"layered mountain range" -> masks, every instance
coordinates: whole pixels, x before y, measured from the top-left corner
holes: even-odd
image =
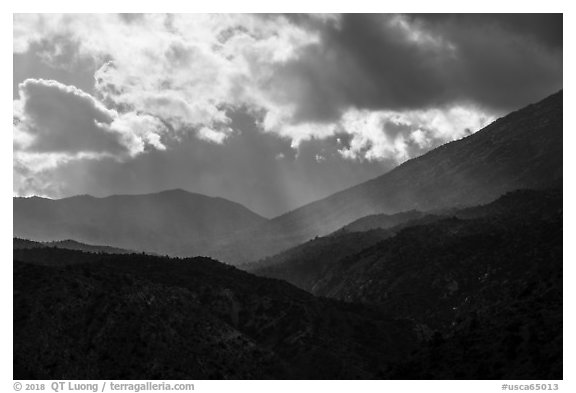
[[[103,244],[115,247],[179,256],[208,255],[236,265],[272,255],[318,236],[324,236],[363,217],[376,214],[394,214],[411,210],[422,211],[486,203],[509,191],[526,188],[542,188],[560,186],[562,182],[562,91],[538,103],[509,114],[476,133],[465,138],[442,146],[420,157],[411,160],[381,176],[270,220],[264,218],[236,203],[220,198],[213,198],[180,190],[174,190],[148,195],[121,195],[102,198],[80,196],[56,200],[41,198],[14,198],[14,236],[39,241],[57,241],[69,239],[91,244]]]
[[[345,233],[317,239],[299,247],[310,252],[289,253],[278,266],[267,260],[254,273],[277,279],[259,277],[207,258],[173,259],[142,254],[115,255],[47,247],[14,249],[14,306],[15,378],[51,378],[178,379],[229,378],[286,379],[415,378],[562,379],[562,197],[559,191],[515,191],[485,206],[460,210],[456,214],[424,222],[417,219],[388,230]]]
[[[289,248],[315,237],[329,234],[352,222],[368,215],[381,214],[392,214],[413,210],[424,211],[462,206],[470,206],[489,202],[509,191],[520,189],[558,187],[562,186],[562,91],[536,104],[530,105],[497,120],[483,129],[463,139],[446,144],[420,157],[410,160],[381,176],[302,207],[238,234],[221,245],[218,256],[223,260],[233,263],[253,261]]]
[[[84,196],[55,200],[32,198],[14,198],[14,288],[14,379],[243,379],[350,378],[445,379],[562,379],[563,307],[562,224],[562,91],[550,97],[502,118],[467,138],[446,144],[379,177],[268,221],[236,203],[177,190],[157,194],[100,198]]]

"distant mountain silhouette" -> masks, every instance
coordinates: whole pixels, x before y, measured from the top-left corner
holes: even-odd
[[[16,250],[21,249],[44,248],[49,247],[81,251],[95,253],[118,254],[126,254],[135,253],[135,251],[105,246],[85,244],[70,239],[66,240],[49,242],[38,242],[27,240],[28,239],[13,238],[13,249]]]
[[[537,103],[526,107],[497,120],[483,129],[465,138],[441,146],[420,157],[408,161],[382,176],[317,201],[266,222],[258,227],[235,236],[220,244],[213,254],[225,261],[239,264],[255,260],[277,253],[318,236],[324,236],[360,218],[375,214],[393,214],[410,210],[426,211],[461,206],[470,206],[488,202],[509,191],[520,189],[535,189],[559,186],[562,182],[562,137],[563,93],[561,91]]]
[[[264,222],[267,220],[239,204],[220,198],[215,198],[179,190],[171,190],[153,194],[141,195],[118,195],[102,198],[97,198],[90,196],[79,196],[55,200],[36,197],[13,199],[14,220],[13,224],[14,236],[39,241],[58,241],[70,239],[84,243],[103,244],[113,247],[171,255],[205,255],[208,249],[223,236]]]

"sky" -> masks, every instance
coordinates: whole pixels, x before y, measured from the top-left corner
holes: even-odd
[[[156,192],[176,188],[233,200],[266,217],[273,217],[379,175],[442,144],[470,135],[501,116],[562,89],[562,14],[408,14],[281,15],[259,14],[81,14],[14,14],[13,32],[13,195],[58,198],[81,194],[100,196]]]

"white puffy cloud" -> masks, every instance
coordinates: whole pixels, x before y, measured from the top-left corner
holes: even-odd
[[[421,148],[425,148],[429,146],[430,142],[426,134],[426,132],[420,129],[416,129],[416,130],[410,133],[410,140],[411,140],[415,143]]]
[[[15,150],[39,153],[61,153],[66,154],[89,153],[95,155],[123,157],[127,155],[134,156],[144,151],[146,144],[158,149],[165,148],[159,138],[166,129],[160,120],[150,115],[133,112],[119,113],[115,110],[106,108],[102,103],[90,95],[72,86],[67,86],[53,80],[27,79],[19,85],[19,99],[14,101]]]
[[[202,140],[218,144],[222,144],[226,138],[227,138],[231,135],[233,131],[229,128],[225,129],[215,130],[207,127],[203,127],[198,130],[197,136]]]
[[[323,121],[299,119],[304,101],[299,99],[313,88],[299,78],[283,79],[288,74],[277,72],[279,67],[299,59],[307,48],[322,46],[322,31],[280,15],[267,17],[239,14],[229,15],[141,15],[130,17],[110,14],[46,15],[16,14],[14,18],[14,53],[23,53],[40,42],[53,42],[42,54],[42,60],[54,67],[66,68],[60,47],[82,59],[89,58],[97,66],[92,94],[56,81],[29,79],[20,84],[20,96],[14,103],[14,120],[15,190],[34,190],[39,193],[54,190],[55,184],[42,183],[41,174],[72,161],[106,159],[127,160],[151,150],[167,150],[170,140],[177,140],[187,131],[206,143],[223,144],[235,133],[229,112],[241,108],[253,114],[262,130],[288,139],[295,150],[305,141],[326,139],[342,133],[347,134],[346,143],[340,146],[339,154],[346,159],[375,161],[386,160],[401,162],[441,143],[464,136],[468,130],[475,131],[488,123],[493,117],[472,106],[453,105],[416,111],[386,111],[345,107],[333,118]],[[454,50],[447,41],[399,18],[389,20],[388,29],[395,29],[401,39],[449,53]],[[314,23],[338,26],[339,16],[312,16]]]
[[[27,79],[19,85],[19,99],[13,101],[14,131],[14,166],[20,170],[15,171],[15,189],[21,189],[31,185],[30,181],[22,178],[31,178],[74,160],[111,158],[119,160],[128,159],[144,152],[146,148],[165,149],[160,137],[168,130],[158,118],[147,114],[132,112],[120,113],[113,109],[108,109],[97,99],[77,88],[64,85],[57,81],[38,79]]]
[[[119,142],[117,135],[110,130],[109,125],[117,115],[114,111],[109,110],[91,96],[72,86],[67,86],[53,80],[27,79],[19,85],[19,100],[14,101],[14,113],[16,125],[17,140],[21,141],[19,145],[29,151],[42,152],[68,152],[121,153],[125,147]]]
[[[205,127],[221,133],[218,128],[228,123],[227,109],[236,106],[247,106],[268,111],[284,104],[274,102],[274,93],[267,88],[274,75],[273,66],[295,57],[301,47],[318,42],[318,36],[280,16],[269,18],[242,14],[144,15],[126,20],[117,15],[15,15],[14,50],[21,52],[26,50],[31,43],[41,39],[48,40],[64,36],[78,44],[79,55],[92,57],[102,64],[95,74],[96,90],[103,102],[116,107],[140,111],[160,117],[177,129],[197,129]]]
[[[346,159],[357,159],[378,160],[391,159],[399,163],[420,154],[428,149],[450,141],[458,139],[478,130],[494,120],[493,116],[485,113],[476,108],[461,106],[456,106],[449,108],[398,112],[396,111],[369,111],[349,110],[342,116],[341,127],[346,133],[351,135],[351,139],[348,145],[339,149],[340,154]]]
[[[161,142],[161,136],[167,132],[165,125],[156,117],[145,114],[141,114],[133,112],[118,114],[110,124],[109,129],[113,132],[118,133],[120,137],[120,141],[126,148],[130,156],[135,156],[144,152],[147,146],[160,150],[165,150],[166,146]]]

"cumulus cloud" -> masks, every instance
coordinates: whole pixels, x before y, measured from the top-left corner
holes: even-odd
[[[78,67],[94,70],[93,86],[79,88],[56,81],[29,79],[21,82],[14,104],[14,134],[15,172],[25,179],[73,161],[110,159],[124,162],[151,151],[170,151],[174,144],[190,136],[200,143],[220,148],[243,136],[236,128],[231,114],[242,110],[252,116],[259,131],[286,139],[297,154],[304,144],[340,139],[335,155],[353,162],[401,162],[434,147],[480,129],[501,114],[550,94],[562,86],[562,16],[444,15],[249,15],[245,14],[165,15],[115,15],[111,14],[51,15],[15,14],[14,19],[13,51],[20,57],[32,52],[52,69],[66,69],[70,81],[87,79],[76,75]],[[42,188],[39,174],[35,183],[21,181],[14,189]]]
[[[19,85],[19,98],[13,102],[14,120],[14,154],[17,189],[33,186],[30,182],[31,178],[65,163],[76,160],[111,158],[119,160],[123,160],[143,153],[148,146],[157,149],[165,149],[160,136],[166,132],[164,124],[157,118],[151,115],[133,112],[119,113],[115,110],[106,108],[101,102],[76,87],[64,85],[57,81],[37,79],[27,79]]]
[[[226,138],[228,138],[232,132],[231,128],[226,129],[216,130],[206,127],[203,127],[198,130],[198,137],[205,141],[212,142],[218,144],[222,144]]]
[[[99,102],[91,96],[72,86],[66,86],[56,81],[28,79],[19,85],[19,100],[14,101],[16,125],[19,140],[24,134],[29,139],[21,146],[29,151],[40,152],[68,152],[72,153],[85,152],[119,154],[125,150],[118,137],[109,127],[116,114],[106,108]]]
[[[14,101],[15,141],[16,150],[38,153],[90,153],[94,155],[115,156],[121,157],[125,155],[133,156],[142,152],[147,144],[159,149],[165,148],[160,141],[160,136],[165,130],[164,125],[156,118],[150,115],[131,112],[120,114],[115,110],[107,108],[92,96],[73,86],[67,86],[53,80],[27,79],[19,85],[19,99]]]
[[[141,112],[162,119],[175,134],[193,130],[201,140],[222,143],[230,133],[229,110],[246,106],[259,118],[262,129],[289,138],[296,149],[303,141],[331,136],[342,127],[347,112],[354,109],[378,112],[384,110],[402,112],[409,109],[451,108],[465,100],[485,105],[487,101],[478,87],[469,85],[481,68],[470,65],[470,53],[488,54],[488,49],[510,54],[513,59],[538,46],[529,40],[517,43],[515,32],[493,29],[496,33],[481,34],[477,42],[473,42],[462,21],[446,18],[437,20],[424,16],[382,15],[264,15],[154,15],[124,16],[115,15],[15,15],[14,50],[21,53],[40,40],[57,42],[52,52],[43,52],[46,61],[57,62],[64,48],[74,48],[82,58],[91,57],[100,65],[95,74],[95,96],[108,107],[123,112]],[[555,60],[543,61],[537,52],[524,66],[548,75],[558,67]],[[481,19],[470,26],[483,33],[485,24]],[[490,88],[517,91],[514,87],[499,85]],[[533,85],[522,79],[513,84]],[[489,75],[499,76],[493,65]],[[384,148],[373,150],[384,153]],[[495,62],[508,62],[499,58]]]
[[[455,106],[450,108],[442,109],[419,110],[399,112],[393,111],[368,111],[350,110],[344,114],[340,130],[351,136],[346,145],[339,149],[340,154],[345,158],[375,160],[392,159],[397,163],[401,163],[410,158],[421,154],[427,150],[452,140],[459,139],[482,128],[494,120],[493,116],[475,108]]]
[[[95,75],[97,92],[104,102],[122,108],[134,108],[162,117],[178,128],[207,126],[213,129],[228,121],[226,107],[250,104],[258,108],[265,107],[270,99],[266,86],[274,72],[273,66],[293,58],[301,47],[317,42],[318,35],[291,23],[288,19],[280,16],[268,19],[250,15],[143,15],[129,20],[115,15],[15,15],[15,51],[23,51],[42,36],[43,40],[65,36],[77,44],[79,55],[94,57],[103,63]]]
[[[127,150],[130,156],[135,156],[144,152],[148,146],[152,147],[158,150],[165,150],[166,147],[161,140],[162,135],[167,132],[167,128],[157,117],[146,114],[131,112],[126,113],[117,114],[114,119],[109,125],[109,130],[119,135],[119,140]]]

